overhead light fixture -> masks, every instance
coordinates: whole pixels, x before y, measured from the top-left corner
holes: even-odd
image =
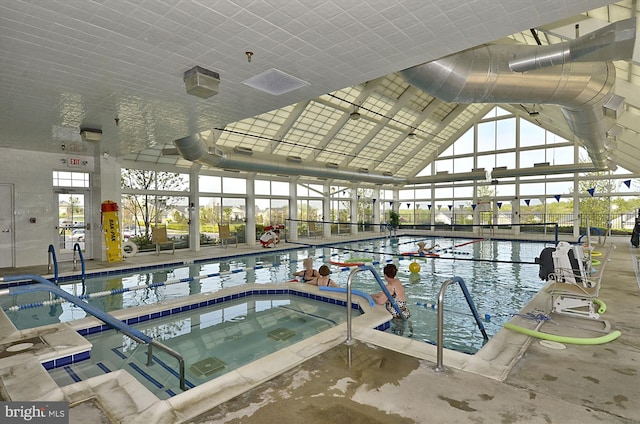
[[[82,141],[89,142],[97,142],[101,141],[102,137],[102,130],[98,129],[86,128],[81,128],[80,130],[80,134]]]
[[[195,66],[184,73],[184,77],[183,77],[187,93],[205,99],[215,95],[218,93],[218,88],[220,80],[219,73],[205,69],[199,66]]]
[[[361,116],[359,112],[355,111],[350,114],[350,119],[353,120],[359,120]]]
[[[415,138],[416,136],[416,134],[413,130],[407,134],[407,137],[411,139]]]

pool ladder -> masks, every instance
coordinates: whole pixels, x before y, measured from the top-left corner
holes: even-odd
[[[80,259],[81,267],[81,274],[82,282],[84,283],[86,279],[85,268],[85,264],[83,255],[82,250],[79,244],[80,243],[75,243],[73,249],[73,271],[77,270],[77,263],[78,261],[76,255],[77,251]]]
[[[444,371],[443,360],[443,349],[444,329],[443,325],[444,319],[444,297],[447,287],[452,284],[458,283],[463,293],[476,322],[486,342],[488,340],[488,336],[469,292],[464,281],[461,277],[454,276],[443,283],[439,292],[437,307],[438,312],[437,323],[438,332],[437,335],[437,358],[435,371]],[[374,268],[368,265],[363,265],[355,268],[351,271],[347,281],[347,338],[345,342],[348,346],[353,344],[352,331],[352,291],[351,286],[352,280],[356,273],[365,270],[371,271],[385,294],[401,317],[402,313],[395,300],[388,291],[384,283]]]
[[[385,284],[373,266],[367,265],[360,265],[352,270],[349,275],[347,281],[347,337],[346,344],[350,345],[353,344],[352,333],[352,293],[351,284],[355,274],[361,271],[367,270],[371,272],[380,286],[382,291],[386,296],[400,317],[403,317],[402,311],[391,294],[389,292]]]
[[[469,292],[464,281],[461,277],[454,276],[450,279],[445,281],[441,286],[438,297],[437,310],[437,326],[438,330],[437,337],[437,357],[435,371],[445,371],[445,367],[443,365],[443,348],[444,330],[443,326],[444,318],[444,297],[447,287],[452,284],[458,283],[463,293],[476,322],[486,342],[488,340],[488,336]]]

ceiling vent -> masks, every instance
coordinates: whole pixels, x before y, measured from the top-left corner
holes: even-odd
[[[295,163],[300,163],[302,162],[302,158],[300,156],[296,156],[290,155],[288,156],[287,157],[287,161]]]
[[[328,162],[324,165],[328,168],[330,168],[337,169],[338,168],[338,164],[333,162]]]
[[[243,84],[272,95],[281,95],[301,88],[309,85],[309,83],[279,70],[272,68],[257,75],[243,82]]]
[[[102,130],[98,129],[85,128],[81,128],[80,130],[80,134],[82,141],[89,142],[100,142],[102,138]]]
[[[241,154],[247,155],[251,155],[253,154],[253,150],[251,148],[240,146],[235,146],[234,148],[234,152]]]
[[[220,80],[219,73],[205,69],[199,66],[195,66],[184,73],[184,77],[183,77],[187,93],[204,99],[211,97],[217,94]]]

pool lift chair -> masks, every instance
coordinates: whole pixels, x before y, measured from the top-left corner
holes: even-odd
[[[584,269],[593,270],[590,255],[585,255],[581,245],[572,246],[565,242],[560,242],[552,254],[554,266],[554,272],[548,274],[549,284],[545,290],[551,294],[552,312],[565,315],[598,320],[606,309],[606,305],[598,299],[602,278],[609,254],[615,246],[611,244],[602,260],[602,266],[596,275]]]
[[[175,244],[173,240],[169,240],[167,234],[167,226],[156,226],[152,228],[152,236],[151,234],[152,241],[155,245],[156,255],[159,255],[161,249],[166,246],[171,247],[172,251],[172,254],[175,254]]]

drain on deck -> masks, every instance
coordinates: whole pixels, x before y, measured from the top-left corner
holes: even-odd
[[[291,330],[287,328],[278,328],[276,329],[271,331],[267,334],[269,338],[270,338],[277,341],[284,341],[289,339],[295,336],[296,332]]]
[[[226,367],[226,363],[217,358],[213,357],[208,357],[191,365],[189,368],[190,372],[199,377],[203,376],[207,377]]]

